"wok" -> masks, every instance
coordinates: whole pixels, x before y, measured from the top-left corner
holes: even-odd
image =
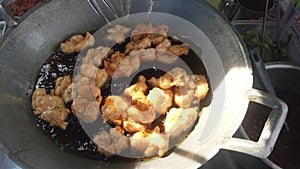
[[[82,158],[69,154],[61,150],[35,126],[36,122],[31,110],[31,97],[36,79],[36,74],[47,58],[59,47],[59,43],[74,34],[83,33],[90,30],[94,30],[106,24],[106,20],[95,13],[86,0],[67,1],[53,0],[43,5],[28,16],[16,27],[10,29],[1,44],[0,51],[0,72],[1,76],[0,83],[0,128],[1,132],[0,137],[1,148],[18,164],[24,168],[74,168],[94,168],[158,168],[197,168],[209,160],[222,148],[241,152],[260,157],[268,156],[275,142],[286,117],[287,108],[286,104],[277,98],[251,88],[253,80],[251,65],[246,50],[233,29],[216,11],[205,2],[197,0],[160,0],[152,1],[140,0],[122,1],[114,0],[110,1],[116,12],[120,16],[142,12],[157,12],[171,14],[191,23],[193,27],[187,27],[198,31],[180,29],[180,24],[177,29],[187,35],[192,43],[200,44],[201,52],[196,44],[194,50],[199,50],[199,56],[205,66],[210,82],[211,91],[213,96],[210,105],[202,109],[202,115],[197,124],[186,139],[167,157],[143,161],[119,161],[114,162],[100,161]],[[232,138],[232,136],[241,124],[248,106],[249,101],[254,101],[267,105],[273,109],[258,142]],[[190,66],[197,67],[199,63],[193,62]],[[107,15],[107,20],[112,20],[113,15]]]

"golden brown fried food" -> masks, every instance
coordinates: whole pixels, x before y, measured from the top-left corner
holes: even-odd
[[[102,116],[105,121],[109,121],[115,123],[115,124],[120,126],[125,119],[126,121],[127,116],[126,109],[131,105],[129,100],[126,97],[122,96],[116,96],[113,95],[109,96],[104,100],[104,104],[101,108]]]
[[[160,157],[164,155],[168,149],[169,143],[169,138],[168,134],[163,134],[158,132],[157,129],[153,129],[155,130],[149,133],[142,131],[136,133],[131,137],[129,138],[131,147],[133,150],[138,152],[142,154],[142,157],[150,157],[158,155]]]
[[[170,52],[166,50],[162,49],[156,49],[156,60],[162,63],[167,64],[172,64],[178,60],[178,56],[177,56]]]
[[[98,71],[98,68],[95,66],[91,64],[82,64],[80,68],[80,75],[93,79],[95,79],[97,71]]]
[[[95,86],[99,88],[101,88],[106,82],[108,78],[108,74],[105,69],[98,69],[96,73],[95,82]]]
[[[95,136],[93,140],[94,142],[97,146],[100,152],[104,153],[107,157],[110,157],[114,155],[114,154],[118,154],[120,153],[129,147],[129,138],[120,133],[114,128],[111,128],[109,133],[105,131],[103,131]]]
[[[68,75],[66,76],[57,78],[55,85],[55,92],[54,90],[55,95],[62,97],[65,103],[71,102],[73,100],[72,95],[72,79],[70,75]]]
[[[194,94],[195,94],[193,89],[187,88],[186,86],[181,88],[179,87],[175,87],[173,91],[174,91],[174,100],[177,106],[184,108],[190,108],[191,104],[196,102],[194,101],[197,100],[198,104],[200,100],[196,99],[195,99]]]
[[[87,123],[91,123],[96,121],[98,118],[100,114],[100,109],[99,111],[100,104],[99,102],[94,100],[94,101],[89,100],[85,98],[75,97],[72,104],[72,110],[73,114],[77,116],[80,120],[82,120]]]
[[[115,27],[108,29],[108,31],[107,31],[109,35],[107,35],[107,39],[113,41],[115,41],[120,44],[120,43],[124,42],[125,38],[125,34],[127,34],[130,30],[131,29],[121,25],[116,25]]]
[[[170,49],[171,45],[171,44],[170,40],[166,39],[165,40],[161,42],[161,43],[156,46],[156,49],[161,49],[166,50],[166,51]]]
[[[147,127],[145,124],[141,124],[136,122],[132,120],[126,120],[128,121],[123,121],[123,127],[126,131],[126,132],[130,133],[134,133],[142,131],[146,131]]]
[[[204,75],[199,75],[195,74],[190,77],[190,81],[195,81],[196,83],[194,87],[194,96],[199,99],[202,100],[205,98],[208,93],[209,89],[209,86],[207,80]]]
[[[85,63],[86,64],[82,64],[80,68],[80,74],[78,74],[75,78],[76,80],[74,81],[79,81],[80,77],[81,78],[87,77],[89,79],[85,79],[85,80],[89,81],[84,83],[90,84],[94,84],[96,87],[101,88],[106,82],[108,78],[108,74],[105,69],[100,69],[95,66],[91,64]]]
[[[132,120],[138,123],[143,124],[149,124],[153,122],[155,120],[156,114],[154,110],[151,106],[144,104],[137,104],[129,107],[126,111],[127,115],[129,120]]]
[[[160,43],[167,37],[168,27],[167,25],[161,25],[155,28],[156,27],[153,27],[151,22],[147,25],[142,23],[137,25],[135,28],[132,32],[131,40],[134,41],[138,41],[142,39],[143,38],[148,37],[151,39],[151,43],[155,45],[159,44]]]
[[[155,61],[154,60],[156,59],[156,55],[155,50],[154,48],[147,48],[149,49],[145,49],[135,50],[131,51],[129,55],[132,56],[138,56],[141,62]]]
[[[131,37],[132,41],[136,41],[140,40],[145,37],[149,34],[151,34],[155,33],[155,28],[153,27],[151,22],[147,25],[142,23],[137,25],[133,31],[131,33]]]
[[[75,35],[73,36],[69,39],[63,43],[60,44],[60,50],[65,53],[67,54],[76,53],[74,52],[79,52],[85,48],[91,46],[93,46],[95,42],[93,35],[91,35],[88,31],[85,36],[79,35]]]
[[[32,106],[35,111],[33,112],[37,115],[38,115],[42,114],[45,111],[49,109],[60,108],[65,108],[65,105],[63,100],[61,97],[48,94],[47,94],[45,89],[43,88],[39,88],[35,90],[32,97]]]
[[[106,58],[107,58],[110,53],[111,53],[111,49],[107,47],[100,46],[96,48],[92,48],[88,50],[87,54],[83,59],[83,63],[90,64],[92,64],[97,67],[102,66],[102,61]]]
[[[79,119],[89,123],[96,121],[100,113],[100,112],[99,108],[102,101],[102,99],[101,90],[97,87],[93,85],[82,85],[84,86],[75,85],[74,90],[74,97],[72,105],[72,111]]]
[[[42,119],[50,123],[50,125],[54,126],[58,126],[65,130],[68,125],[68,122],[65,122],[70,112],[65,106],[63,99],[61,97],[48,94],[47,94],[45,89],[43,88],[39,88],[34,91],[32,99],[32,106],[36,115],[40,115],[41,119]]]
[[[93,85],[86,85],[80,86],[76,85],[74,88],[74,94],[76,97],[83,98],[88,100],[101,102],[102,98],[101,94],[101,90],[97,87]]]
[[[174,68],[159,78],[152,77],[148,82],[150,82],[153,86],[162,88],[163,89],[169,89],[173,87],[174,86],[178,87],[180,86],[184,86],[185,82],[186,83],[188,76],[186,72],[183,68],[176,67]]]
[[[105,69],[109,76],[113,76],[113,75],[115,71],[118,67],[121,62],[126,58],[126,55],[123,54],[118,51],[119,52],[115,52],[110,59],[105,60],[104,63]]]
[[[156,113],[161,114],[166,114],[170,107],[172,106],[173,102],[173,92],[170,90],[164,90],[156,87],[151,90],[150,89],[148,96],[147,94],[147,98],[151,104],[152,107]]]
[[[128,77],[130,76],[138,70],[140,66],[140,60],[138,56],[134,56],[130,55],[131,56],[128,56],[124,59],[122,61],[115,70],[115,71],[112,76],[114,78],[124,77]]]
[[[186,133],[194,124],[197,118],[199,113],[196,110],[196,108],[186,108],[188,109],[180,108],[171,108],[169,112],[168,112],[164,123],[165,131],[165,132],[169,134],[171,138],[174,138],[183,137]]]
[[[65,108],[55,108],[53,109],[48,109],[42,113],[40,117],[44,120],[50,123],[51,126],[58,126],[64,130],[67,128],[68,124],[69,123],[64,121],[67,119],[69,113],[70,113],[69,109]]]
[[[148,104],[148,100],[147,102],[145,93],[148,91],[148,86],[146,84],[146,78],[142,75],[138,77],[138,82],[132,85],[124,90],[124,95],[130,98],[131,102],[134,104],[142,103],[144,104]]]
[[[184,44],[180,45],[172,45],[169,49],[170,52],[177,56],[188,55],[190,49],[188,45]]]
[[[126,46],[125,54],[127,55],[128,54],[133,50],[137,50],[149,48],[151,47],[152,39],[149,37],[146,37],[142,38],[143,39],[137,41],[133,41],[129,42]]]

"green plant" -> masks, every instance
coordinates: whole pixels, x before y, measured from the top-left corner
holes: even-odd
[[[258,48],[260,55],[263,47],[265,50],[265,54],[266,55],[262,56],[264,62],[267,62],[281,60],[286,60],[287,58],[287,45],[289,42],[292,36],[292,34],[289,34],[285,39],[280,41],[280,48],[278,51],[276,41],[273,40],[271,35],[270,34],[266,34],[265,37],[265,42],[263,45],[261,35],[261,31],[257,29],[253,29],[255,30],[250,30],[246,32],[247,33],[242,36],[245,42],[248,49]]]

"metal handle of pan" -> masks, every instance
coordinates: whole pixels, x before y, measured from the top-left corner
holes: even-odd
[[[277,139],[286,118],[288,109],[287,105],[283,101],[276,97],[272,95],[262,91],[254,89],[251,89],[248,93],[248,100],[270,107],[272,109],[262,131],[258,141],[257,142],[245,139],[235,138],[231,137],[224,140],[222,148],[230,150],[236,151],[255,156],[260,158],[264,158],[268,157],[271,152],[272,151]]]
[[[222,15],[226,16],[229,20],[232,20],[234,17],[239,7],[239,5],[233,0],[229,0],[224,3],[222,11],[221,10]]]
[[[0,39],[1,39],[3,35],[4,37],[5,32],[8,28],[13,27],[17,25],[18,25],[18,23],[16,17],[11,13],[7,7],[8,4],[11,3],[12,0],[0,0],[0,20],[2,19],[2,21],[0,21],[1,35],[0,34]]]

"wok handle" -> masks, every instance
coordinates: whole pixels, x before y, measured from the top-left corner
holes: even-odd
[[[13,27],[17,25],[18,25],[18,23],[16,17],[12,14],[8,8],[8,6],[7,5],[11,2],[8,0],[0,0],[0,19],[4,20],[0,22],[1,31],[0,34],[0,40],[3,35],[4,37],[4,34],[7,29],[8,28]]]
[[[223,6],[223,9],[221,10],[221,14],[227,17],[229,21],[233,20],[234,17],[239,7],[239,5],[233,0],[229,0],[225,1],[225,2]]]
[[[288,108],[285,102],[276,97],[262,91],[254,89],[251,89],[248,93],[248,100],[264,105],[268,107],[273,108],[272,109],[266,122],[263,129],[258,141],[256,142],[249,140],[237,138],[229,137],[231,138],[225,138],[223,145],[223,148],[226,149],[240,152],[255,156],[260,158],[264,158],[268,157],[271,152],[272,151],[285,120],[287,115]]]

